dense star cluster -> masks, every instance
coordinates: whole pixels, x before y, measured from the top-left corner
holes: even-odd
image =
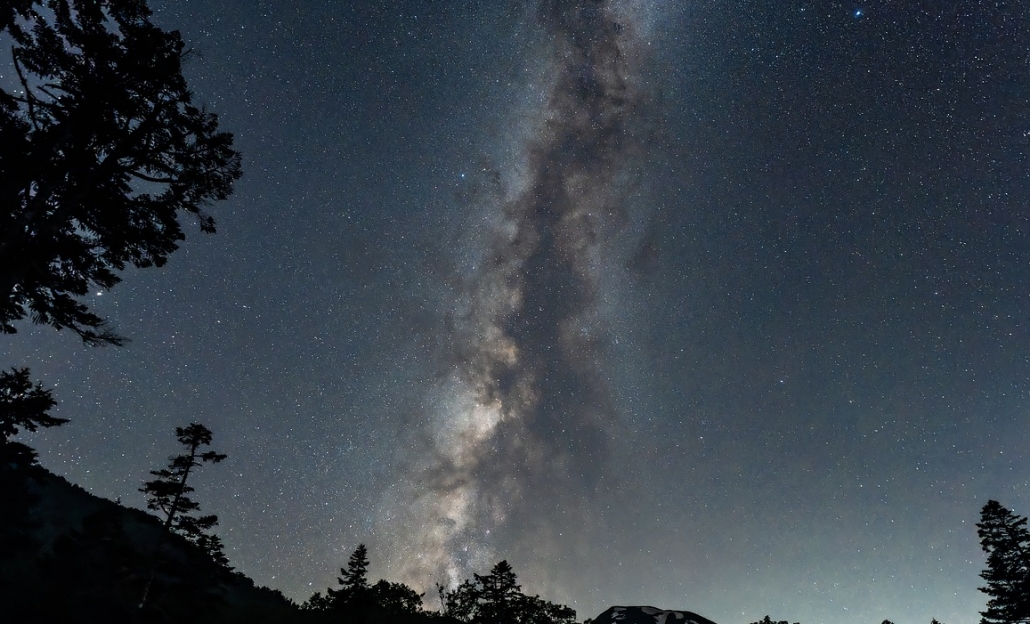
[[[693,611],[722,624],[783,619],[805,623],[970,622],[985,608],[976,520],[989,499],[1023,515],[1030,511],[1030,419],[1030,5],[969,0],[944,3],[614,0],[193,2],[151,0],[155,24],[179,31],[188,50],[182,66],[198,109],[215,111],[246,171],[230,199],[204,208],[219,224],[217,235],[188,237],[162,268],[120,272],[121,284],[80,297],[114,332],[131,340],[123,349],[88,349],[77,336],[16,321],[0,352],[0,369],[25,366],[49,389],[68,425],[26,435],[44,466],[99,495],[144,509],[140,485],[167,456],[169,430],[203,421],[228,459],[189,478],[206,513],[217,514],[224,552],[234,568],[301,601],[332,584],[357,545],[367,543],[370,574],[432,591],[508,560],[526,593],[573,606],[582,619],[619,604]],[[1,75],[4,89],[17,87],[17,75]]]
[[[430,417],[420,461],[404,476],[403,493],[395,503],[411,511],[407,523],[392,523],[388,548],[406,580],[418,584],[435,577],[458,583],[469,565],[488,563],[497,546],[484,533],[502,527],[515,527],[523,540],[533,525],[532,539],[541,545],[559,533],[552,522],[539,519],[565,515],[565,522],[584,527],[589,506],[584,504],[610,485],[605,481],[618,414],[604,370],[606,323],[599,305],[600,273],[608,269],[609,241],[625,221],[624,164],[640,149],[641,93],[629,71],[640,55],[637,26],[608,6],[542,2],[533,12],[552,40],[545,56],[550,78],[535,124],[520,149],[523,161],[514,188],[498,188],[494,199],[500,217],[495,226],[480,233],[488,240],[455,310],[447,318],[445,373],[434,390],[448,400]]]

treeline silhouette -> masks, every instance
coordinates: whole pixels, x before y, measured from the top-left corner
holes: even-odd
[[[573,624],[575,611],[523,593],[510,566],[505,562],[453,589],[441,589],[445,609],[429,610],[423,602],[424,596],[404,584],[382,580],[371,584],[367,577],[368,557],[364,545],[359,546],[341,572],[338,587],[316,593],[300,606],[273,589],[258,587],[247,577],[234,571],[193,536],[173,531],[166,520],[94,496],[35,464],[0,464],[0,510],[0,621],[6,624],[74,622],[237,624],[326,624],[330,623],[439,624]]]
[[[437,587],[442,610],[425,610],[422,595],[404,584],[382,580],[370,585],[367,576],[369,562],[366,546],[358,545],[338,579],[339,586],[315,593],[300,607],[276,591],[258,588],[243,575],[233,571],[214,528],[219,523],[216,514],[200,515],[201,504],[192,498],[189,476],[204,465],[221,463],[227,455],[204,449],[212,444],[213,432],[197,422],[174,430],[183,452],[169,458],[167,467],[152,471],[140,489],[156,517],[91,495],[43,469],[31,447],[12,439],[17,433],[64,423],[48,413],[56,404],[49,391],[28,381],[27,371],[0,372],[0,563],[0,623],[77,621],[230,623],[235,622],[383,623],[502,624],[574,624],[574,610],[523,593],[511,565],[501,560],[488,574],[475,576],[454,588]]]

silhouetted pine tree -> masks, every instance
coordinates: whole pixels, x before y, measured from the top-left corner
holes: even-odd
[[[486,575],[474,574],[474,581],[466,580],[449,592],[438,585],[445,615],[470,624],[575,624],[576,612],[569,607],[549,602],[540,598],[523,594],[517,582],[517,577],[508,561],[501,561]]]
[[[982,612],[981,624],[1013,624],[1030,622],[1030,533],[1027,529],[1027,518],[1015,514],[992,499],[982,509],[980,522],[976,524],[982,548],[987,555],[987,567],[980,575],[986,582],[986,586],[978,589],[990,596],[986,610]]]
[[[327,589],[327,596],[332,609],[351,612],[355,617],[367,610],[369,605],[369,586],[367,578],[367,569],[369,564],[366,545],[360,544],[350,556],[346,568],[341,568],[340,572],[341,576],[336,579],[341,587],[334,589]]]
[[[221,543],[219,539],[205,533],[219,523],[216,515],[195,516],[190,514],[199,510],[200,505],[187,495],[195,491],[187,482],[192,470],[206,463],[220,463],[227,455],[209,451],[201,452],[199,447],[211,445],[212,432],[202,425],[193,423],[185,428],[175,428],[178,441],[186,447],[186,453],[171,457],[167,468],[149,473],[159,478],[144,483],[139,491],[147,494],[147,508],[163,513],[165,528],[181,535],[202,547],[214,556],[221,553]]]
[[[219,463],[227,456],[211,451],[200,452],[200,447],[210,445],[213,433],[201,424],[193,423],[186,428],[176,427],[177,440],[186,447],[186,453],[171,457],[167,468],[151,472],[157,479],[146,482],[139,491],[147,494],[147,508],[164,514],[164,528],[184,537],[202,548],[219,564],[228,567],[228,560],[224,554],[220,539],[206,532],[218,524],[217,515],[194,516],[190,514],[199,510],[200,505],[188,496],[195,489],[186,483],[192,470],[206,463]],[[150,586],[148,581],[141,605],[145,604]]]
[[[423,612],[422,603],[423,595],[402,583],[391,582],[384,580],[380,580],[370,587],[371,600],[377,610],[389,617],[394,618],[398,616],[418,614]]]
[[[346,570],[341,568],[341,577],[337,579],[341,587],[341,591],[346,591],[357,592],[368,588],[367,571],[369,563],[367,552],[367,548],[364,544],[360,544],[350,556]]]
[[[474,573],[474,577],[479,587],[479,596],[477,617],[480,622],[514,623],[518,621],[518,612],[522,606],[520,603],[523,596],[520,586],[517,582],[517,577],[511,566],[506,560],[502,560],[494,566],[489,574],[482,576]]]
[[[350,556],[347,567],[340,570],[339,587],[327,589],[325,596],[317,591],[302,607],[308,611],[321,612],[325,617],[324,621],[338,621],[342,618],[355,624],[378,622],[414,622],[427,620],[427,615],[422,608],[422,595],[403,584],[381,580],[370,586],[366,575],[369,564],[366,545],[362,544]]]

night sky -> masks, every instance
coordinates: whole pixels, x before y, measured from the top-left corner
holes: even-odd
[[[692,610],[723,624],[752,622],[766,614],[807,624],[974,622],[985,603],[977,573],[985,566],[974,524],[991,497],[1025,515],[1030,504],[1030,3],[981,0],[886,2],[596,0],[395,1],[151,0],[157,24],[180,31],[194,52],[185,69],[197,96],[236,137],[246,172],[231,199],[211,207],[220,231],[211,237],[194,228],[165,268],[125,272],[122,284],[89,300],[131,343],[123,348],[88,349],[74,334],[26,325],[4,340],[0,366],[24,365],[54,391],[67,426],[22,438],[39,450],[42,464],[96,494],[143,507],[142,482],[177,450],[173,427],[202,422],[229,459],[196,475],[197,501],[219,517],[227,554],[235,568],[299,601],[335,583],[335,574],[359,542],[369,545],[372,577],[408,582],[436,603],[432,584],[456,582],[507,558],[528,592],[571,605],[586,619],[617,603]]]

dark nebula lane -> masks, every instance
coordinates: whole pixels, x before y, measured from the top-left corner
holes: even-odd
[[[96,494],[144,508],[139,484],[167,455],[173,427],[202,421],[228,459],[196,482],[198,500],[221,520],[219,534],[236,569],[300,602],[330,586],[359,542],[369,546],[370,578],[406,582],[438,606],[433,584],[460,582],[507,558],[527,592],[573,606],[583,619],[622,603],[691,610],[722,624],[761,621],[925,624],[971,622],[984,607],[977,513],[990,498],[1025,516],[1030,510],[1030,210],[1030,2],[831,2],[627,0],[410,0],[352,1],[150,0],[156,24],[180,31],[191,53],[183,71],[197,98],[236,139],[245,172],[232,197],[210,207],[220,232],[188,238],[162,270],[127,271],[118,287],[83,298],[132,342],[120,349],[86,350],[74,336],[27,325],[3,342],[1,367],[24,366],[54,391],[65,426],[25,436],[45,467]]]
[[[401,488],[405,493],[387,508],[399,505],[410,511],[390,548],[407,561],[402,578],[422,587],[441,577],[454,582],[469,575],[468,565],[484,565],[500,543],[548,543],[538,532],[571,523],[588,523],[586,501],[615,481],[606,462],[619,421],[604,370],[606,330],[598,308],[599,288],[611,245],[604,239],[619,233],[626,218],[621,184],[628,161],[639,152],[644,97],[630,72],[641,59],[633,18],[614,2],[562,2],[547,0],[533,9],[533,17],[552,41],[549,90],[544,109],[535,112],[535,130],[522,147],[524,178],[498,202],[501,227],[485,234],[490,239],[479,272],[468,279],[469,306],[465,313],[454,315],[447,379],[440,379],[444,405],[427,420],[435,443],[428,454],[412,464]]]

